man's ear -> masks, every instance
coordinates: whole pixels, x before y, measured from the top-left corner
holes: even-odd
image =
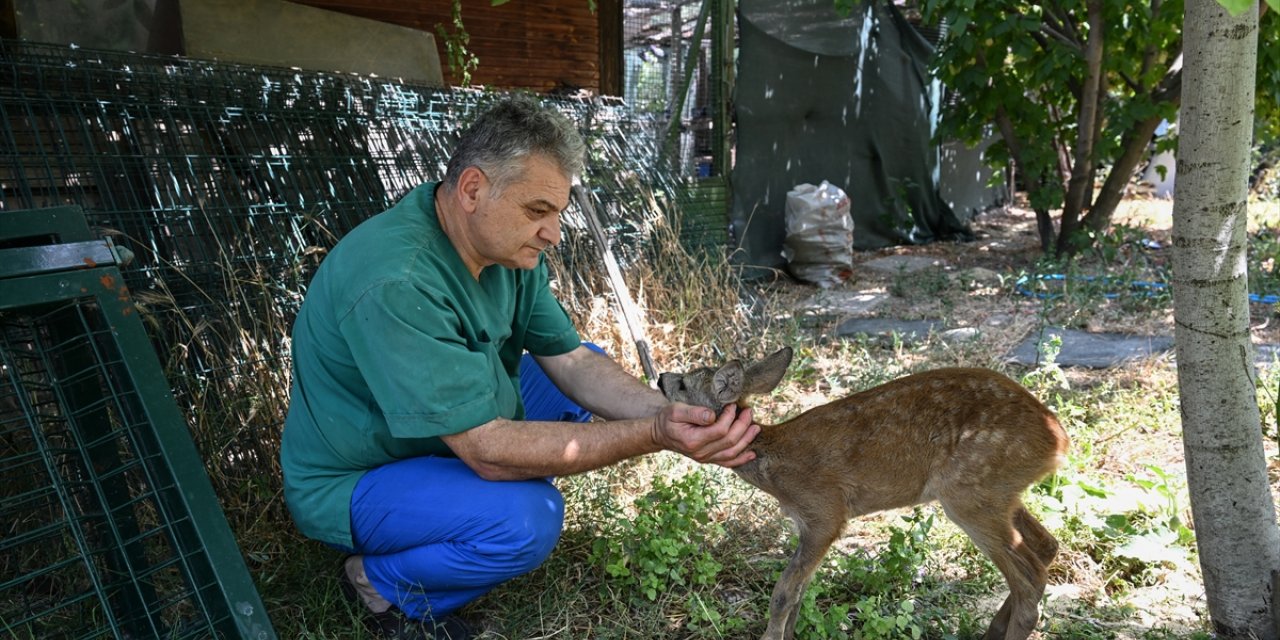
[[[487,185],[487,177],[477,166],[469,166],[460,173],[455,190],[459,203],[467,213],[475,212],[483,190]]]
[[[734,360],[727,363],[717,370],[713,376],[711,390],[714,398],[722,404],[728,404],[736,402],[742,395],[744,379],[744,370],[740,361]]]

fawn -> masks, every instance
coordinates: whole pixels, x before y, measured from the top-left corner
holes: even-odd
[[[773,591],[765,640],[792,640],[804,588],[850,517],[937,500],[946,513],[999,568],[1011,590],[984,636],[984,640],[1025,640],[1037,625],[1047,568],[1057,553],[1058,542],[1024,507],[1019,496],[1027,487],[1058,468],[1069,442],[1055,415],[1021,385],[993,371],[979,368],[947,368],[907,376],[810,410],[786,422],[763,427],[751,446],[757,458],[735,470],[744,480],[777,498],[783,511],[797,524],[799,544]],[[768,392],[778,385],[791,361],[792,350],[787,347],[746,368],[736,359],[717,369],[703,367],[685,374],[662,373],[658,386],[669,400],[721,410],[728,403],[741,403],[746,395]]]

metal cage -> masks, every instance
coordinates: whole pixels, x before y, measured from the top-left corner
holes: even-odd
[[[0,547],[0,628],[14,638],[274,638],[274,633],[169,388],[116,263],[118,257],[110,242],[94,239],[77,208],[8,212],[0,218],[0,461],[0,519],[6,524]]]

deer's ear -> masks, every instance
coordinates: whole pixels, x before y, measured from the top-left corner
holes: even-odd
[[[747,368],[745,372],[745,394],[762,394],[773,390],[781,381],[793,357],[793,350],[789,347],[784,347]]]
[[[714,373],[711,385],[713,395],[718,402],[725,404],[735,402],[743,395],[744,371],[742,364],[737,360],[733,360],[724,365]]]

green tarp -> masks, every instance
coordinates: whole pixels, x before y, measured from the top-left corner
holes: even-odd
[[[785,235],[784,212],[787,191],[802,183],[819,184],[824,179],[845,190],[851,201],[855,248],[866,249],[968,235],[967,212],[961,217],[939,195],[938,147],[932,140],[939,114],[940,85],[929,78],[926,66],[933,47],[889,4],[876,2],[855,7],[848,17],[838,16],[831,0],[742,0],[739,7],[740,45],[739,76],[736,88],[737,146],[733,182],[732,227],[749,264],[776,268],[784,262],[780,253]]]

